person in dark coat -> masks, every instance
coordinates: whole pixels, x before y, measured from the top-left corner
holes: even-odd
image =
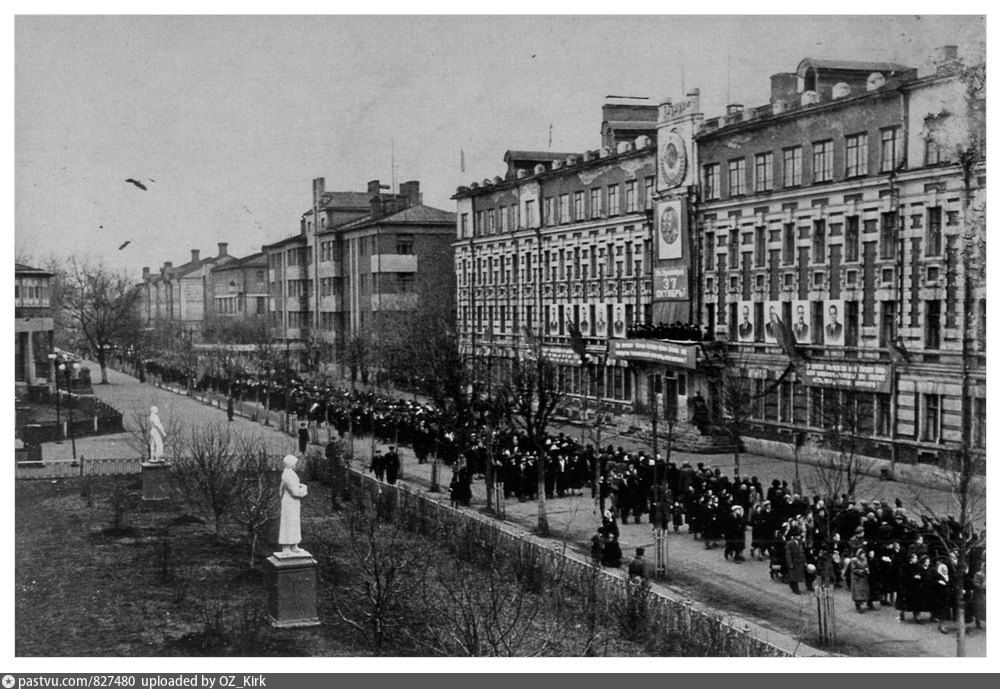
[[[728,560],[731,556],[734,562],[743,562],[745,559],[743,555],[745,548],[745,531],[746,525],[743,508],[738,505],[732,507],[725,524],[725,546],[724,557]]]
[[[603,546],[602,565],[616,568],[621,566],[622,562],[622,553],[619,541],[619,529],[612,512],[608,510],[604,514],[599,532],[602,538]]]
[[[234,399],[232,395],[230,395],[227,400],[227,414],[228,422],[232,422],[234,418]]]
[[[801,534],[797,531],[793,531],[789,533],[789,538],[785,546],[785,556],[787,564],[787,570],[786,579],[793,593],[797,594],[801,594],[800,585],[806,581],[806,558],[802,543]]]
[[[300,454],[304,454],[308,446],[310,439],[308,424],[305,420],[299,423],[299,427],[297,433],[299,450]]]
[[[378,481],[383,481],[385,477],[385,471],[386,467],[385,460],[381,450],[376,450],[376,451],[371,461],[369,469],[374,473]]]
[[[386,479],[390,485],[394,485],[397,481],[400,469],[400,458],[394,446],[390,446],[387,453],[384,456]]]
[[[869,559],[864,549],[859,548],[849,563],[852,599],[858,612],[863,614],[862,604],[866,604],[868,609],[874,610],[874,606],[871,593],[870,582],[870,570]]]
[[[650,563],[644,559],[645,548],[641,547],[637,547],[635,558],[629,563],[628,572],[629,579],[637,579],[648,580],[652,578],[652,569]]]

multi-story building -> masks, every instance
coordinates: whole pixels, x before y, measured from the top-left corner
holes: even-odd
[[[51,306],[51,294],[50,283],[54,274],[15,262],[15,363],[14,378],[17,383],[35,384],[39,380],[53,380],[52,362],[48,358],[54,347],[54,321]]]
[[[189,331],[195,331],[200,328],[207,314],[212,311],[214,299],[211,270],[215,267],[224,265],[236,259],[228,254],[228,243],[219,242],[217,256],[201,259],[199,250],[192,248],[190,261],[175,268],[171,262],[165,262],[158,274],[152,273],[148,267],[143,267],[141,289],[141,307],[143,316],[148,326],[160,322]]]
[[[233,317],[256,316],[266,319],[268,311],[267,257],[264,252],[259,252],[241,259],[235,259],[214,267],[209,271],[210,289],[213,298],[210,314],[219,317]]]
[[[819,440],[831,427],[861,440],[860,451],[869,456],[930,462],[961,440],[963,390],[969,401],[972,443],[985,446],[985,281],[965,280],[975,243],[966,240],[984,229],[985,178],[984,127],[977,97],[952,48],[944,49],[937,64],[927,72],[896,64],[803,59],[794,73],[773,75],[771,103],[751,110],[731,104],[725,116],[704,121],[696,137],[701,179],[697,224],[700,269],[695,278],[697,307],[717,338],[729,342],[729,361],[764,394],[754,403],[747,445],[765,451],[782,451],[801,430]],[[806,360],[775,386],[790,361],[779,341],[778,320],[790,327]],[[967,318],[975,334],[968,340],[963,333]]]
[[[623,338],[631,325],[652,319],[651,233],[655,188],[657,106],[607,104],[603,107],[602,148],[579,153],[506,151],[506,174],[457,188],[457,216],[454,269],[457,280],[457,327],[463,352],[490,371],[541,339],[542,355],[557,364],[563,389],[574,397],[586,392],[624,410],[640,393],[635,372],[624,359],[606,357],[609,338]],[[570,345],[570,323],[578,324],[591,357],[586,373]]]
[[[271,319],[277,336],[285,340],[298,353],[297,364],[304,364],[301,355],[326,345],[334,346],[333,358],[339,361],[351,337],[371,334],[379,327],[391,327],[398,316],[438,307],[450,316],[454,301],[454,287],[450,277],[450,244],[455,221],[453,213],[424,206],[417,181],[402,182],[399,194],[385,193],[378,179],[369,183],[367,192],[326,192],[323,177],[313,181],[313,207],[302,216],[299,234],[262,248],[267,256]]]

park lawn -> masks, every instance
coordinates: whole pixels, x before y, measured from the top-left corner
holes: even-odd
[[[305,655],[348,656],[365,654],[322,627],[305,630],[273,630],[262,618],[268,596],[261,557],[255,570],[249,570],[246,546],[231,538],[218,538],[201,520],[191,517],[179,502],[144,508],[139,503],[139,478],[129,477],[16,482],[15,652],[19,656],[114,656],[239,655],[262,656]],[[113,485],[121,480],[129,503],[121,532],[111,533]],[[92,507],[85,498],[88,488],[92,493]]]

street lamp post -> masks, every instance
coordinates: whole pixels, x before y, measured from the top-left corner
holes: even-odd
[[[50,353],[47,358],[53,363],[55,391],[57,422],[57,435],[56,442],[62,444],[61,423],[60,403],[59,390],[59,376],[61,363],[61,359],[54,353]]]
[[[63,363],[59,365],[59,370],[65,372],[67,394],[68,396],[67,402],[69,418],[68,423],[67,433],[71,441],[72,449],[72,456],[74,461],[77,459],[75,445],[75,437],[73,433],[73,408],[71,390],[71,371],[78,371],[81,366],[74,362],[70,367]]]

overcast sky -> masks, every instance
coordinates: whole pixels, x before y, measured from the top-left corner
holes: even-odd
[[[88,257],[128,271],[188,261],[191,248],[213,256],[218,242],[228,241],[230,253],[243,257],[298,231],[298,218],[310,206],[310,179],[323,175],[328,189],[362,191],[372,178],[391,183],[393,141],[397,182],[419,179],[426,204],[452,210],[455,186],[503,173],[502,155],[507,148],[548,149],[551,124],[553,151],[580,151],[599,147],[602,102],[608,94],[680,98],[683,88],[700,88],[705,116],[717,116],[729,101],[756,107],[769,101],[769,75],[794,69],[803,57],[886,60],[920,66],[937,46],[955,43],[968,52],[985,42],[985,20],[974,17],[729,17],[725,16],[387,17],[19,17],[15,22],[16,250],[40,263],[50,255]],[[124,182],[129,177],[145,182],[148,192]],[[464,149],[466,172],[458,167]]]

